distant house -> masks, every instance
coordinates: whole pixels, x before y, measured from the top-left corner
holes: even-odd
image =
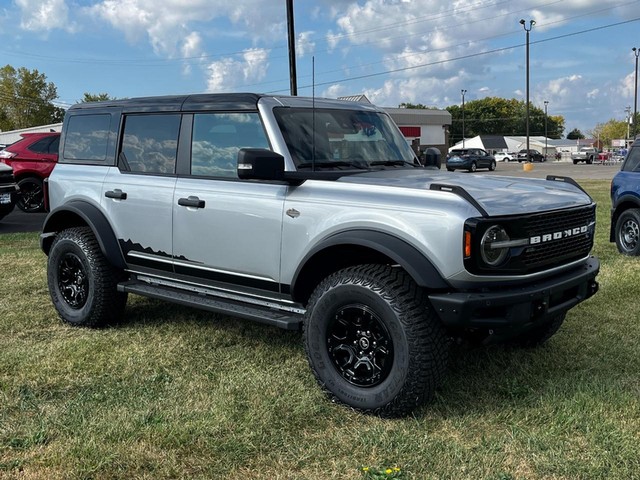
[[[412,109],[402,108],[382,107],[391,117],[398,126],[408,143],[414,145],[423,151],[430,147],[438,148],[442,153],[446,152],[449,139],[449,127],[452,121],[451,115],[447,110],[433,109]],[[371,104],[370,100],[363,94],[340,97],[337,99]]]
[[[5,146],[14,143],[22,138],[22,133],[29,133],[56,132],[60,132],[62,128],[62,123],[55,123],[57,124],[52,124],[9,131],[4,132],[0,131],[0,144]]]

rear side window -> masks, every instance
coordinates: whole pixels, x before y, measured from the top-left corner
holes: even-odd
[[[79,115],[71,116],[68,121],[67,126],[64,145],[64,158],[72,160],[106,161],[109,140],[109,136],[111,117],[109,114],[96,114],[94,115]]]
[[[633,146],[630,150],[627,157],[622,170],[625,171],[636,172],[640,172],[640,146]]]
[[[33,152],[43,154],[49,154],[51,153],[58,154],[59,136],[50,136],[41,139],[29,146],[28,149]],[[52,144],[55,143],[55,145]]]
[[[132,172],[160,174],[171,174],[175,173],[178,139],[181,118],[181,114],[158,114],[154,115],[130,115],[125,118],[120,157],[121,167]]]
[[[192,145],[191,174],[195,176],[205,176],[231,178],[237,178],[237,153],[242,148],[269,148],[269,144],[258,113],[214,113],[210,114],[194,114]]]

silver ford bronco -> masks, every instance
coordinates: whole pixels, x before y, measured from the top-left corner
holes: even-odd
[[[42,229],[41,246],[48,258],[48,283],[52,301],[61,318],[72,325],[95,327],[117,321],[123,314],[129,292],[303,332],[305,351],[318,384],[334,399],[361,411],[388,416],[403,415],[429,400],[445,374],[451,341],[507,342],[530,347],[546,341],[559,329],[569,309],[596,293],[599,261],[590,254],[594,241],[595,203],[572,179],[561,177],[534,180],[450,173],[422,166],[389,115],[374,106],[333,100],[248,94],[209,94],[134,99],[75,105],[67,112],[62,132],[59,162],[48,181],[49,214]]]

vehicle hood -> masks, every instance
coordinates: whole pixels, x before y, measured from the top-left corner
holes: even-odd
[[[416,169],[374,171],[342,177],[337,181],[344,182],[425,190],[430,190],[432,183],[463,188],[490,216],[511,215],[548,211],[587,205],[592,203],[592,199],[584,192],[569,183],[558,181],[489,175],[443,173],[438,170]],[[452,195],[453,193],[443,192],[442,195]]]

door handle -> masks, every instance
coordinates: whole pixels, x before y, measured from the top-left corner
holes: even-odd
[[[187,198],[180,198],[178,201],[178,205],[187,207],[204,208],[205,206],[205,202],[204,200],[200,200],[198,197],[194,196],[190,196]]]
[[[105,197],[108,198],[116,199],[121,200],[126,200],[127,198],[127,193],[119,189],[115,189],[115,190],[105,192]]]

